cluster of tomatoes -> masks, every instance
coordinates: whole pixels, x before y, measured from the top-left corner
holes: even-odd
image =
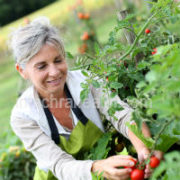
[[[153,55],[157,53],[157,48],[153,48],[153,51],[150,53]],[[151,31],[148,27],[146,30],[145,28],[145,34],[147,34],[151,33]]]
[[[140,165],[140,168],[138,168],[137,163],[138,162],[134,159],[129,159],[134,162],[135,165],[132,167],[131,168],[132,170],[130,176],[131,180],[144,180],[144,168],[141,167],[144,167]],[[155,168],[159,165],[160,161],[157,157],[153,156],[150,158],[150,160],[149,164],[151,168]],[[128,168],[130,167],[126,167],[124,168]]]
[[[85,41],[89,40],[90,38],[90,34],[88,32],[84,32],[82,36],[81,35],[81,40],[85,42],[79,47],[79,51],[82,55],[83,54],[87,51],[88,47],[87,43]]]
[[[88,46],[85,41],[89,40],[91,36],[90,33],[86,32],[85,31],[81,37],[81,40],[85,42],[80,46],[78,50],[79,50],[80,53],[83,54],[87,51],[88,47]],[[89,20],[90,18],[90,17],[89,13],[86,13],[78,12],[77,15],[79,19],[84,20]]]

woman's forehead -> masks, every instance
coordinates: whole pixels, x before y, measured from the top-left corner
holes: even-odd
[[[58,58],[63,58],[62,54],[59,48],[54,45],[50,44],[47,44],[43,45],[39,52],[35,55],[33,56],[29,62],[34,65],[34,64],[38,64],[41,63],[46,62],[57,59]]]

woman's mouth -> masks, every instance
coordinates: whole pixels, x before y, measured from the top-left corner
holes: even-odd
[[[50,81],[47,81],[48,84],[54,86],[59,85],[61,82],[61,78],[53,80]]]

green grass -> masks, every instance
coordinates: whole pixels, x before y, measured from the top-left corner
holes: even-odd
[[[19,86],[19,82],[20,78],[17,72],[16,72],[14,63],[11,56],[7,54],[0,53],[0,85],[1,83],[0,93],[1,97],[0,102],[0,122],[1,126],[0,127],[1,135],[5,133],[9,133],[10,128],[9,123],[11,111],[16,101],[18,94]],[[65,43],[65,47],[66,51],[70,51],[72,54],[76,55],[78,47],[78,43],[80,42],[80,37],[83,31],[84,31],[84,27],[82,23],[77,23],[74,15],[73,17],[73,12],[68,12],[67,18],[64,14],[61,19],[56,13],[64,12],[59,9],[67,9],[67,3],[73,0],[66,0],[68,1],[63,1],[60,7],[61,0],[43,9],[36,12],[28,17],[33,18],[38,15],[45,15],[49,17],[57,27],[59,27],[63,38]],[[98,40],[103,44],[107,41],[109,32],[112,30],[116,23],[116,13],[113,9],[113,5],[109,5],[110,0],[94,0],[90,1],[86,1],[86,3],[92,4],[84,7],[90,12],[98,36]],[[7,34],[9,33],[9,27],[13,26],[14,27],[19,25],[22,21],[22,17],[21,19],[4,27],[0,31],[0,43],[3,37],[7,38]],[[4,142],[8,139],[0,136],[0,148]],[[105,5],[106,2],[108,4],[102,9],[97,9]],[[66,28],[63,32],[62,28]],[[58,20],[65,20],[63,25],[63,21]],[[51,13],[53,10],[54,14]],[[100,3],[100,5],[97,4]]]

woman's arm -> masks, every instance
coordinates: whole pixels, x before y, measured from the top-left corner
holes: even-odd
[[[25,148],[33,154],[37,160],[39,166],[46,167],[52,171],[55,176],[59,179],[68,180],[73,180],[75,176],[77,180],[85,179],[90,180],[91,180],[91,174],[90,172],[93,161],[89,160],[79,161],[74,159],[72,156],[61,150],[61,148],[55,144],[53,140],[42,131],[38,125],[34,120],[26,119],[26,120],[22,118],[18,117],[12,117],[11,120],[11,124],[12,128],[16,134],[22,141],[24,144]]]
[[[139,152],[144,148],[146,147],[142,141],[131,131],[129,129],[129,138],[131,142],[135,148],[137,152]],[[142,125],[142,133],[143,133],[145,137],[151,137],[151,135],[148,127],[144,122]]]
[[[104,93],[102,88],[97,88],[91,87],[91,91],[95,101],[96,106],[99,111],[106,116],[106,119],[110,121],[117,131],[124,135],[125,137],[129,139],[128,135],[129,133],[128,127],[126,126],[126,122],[129,122],[131,118],[131,113],[132,115],[133,110],[128,104],[124,102],[117,96],[116,96],[113,98],[109,98],[107,94],[108,93]],[[118,111],[114,114],[117,119],[117,120],[109,116],[108,111],[109,108],[113,101],[114,101],[121,105],[124,109],[120,111]],[[101,105],[101,98],[102,96],[105,100],[104,106]]]

